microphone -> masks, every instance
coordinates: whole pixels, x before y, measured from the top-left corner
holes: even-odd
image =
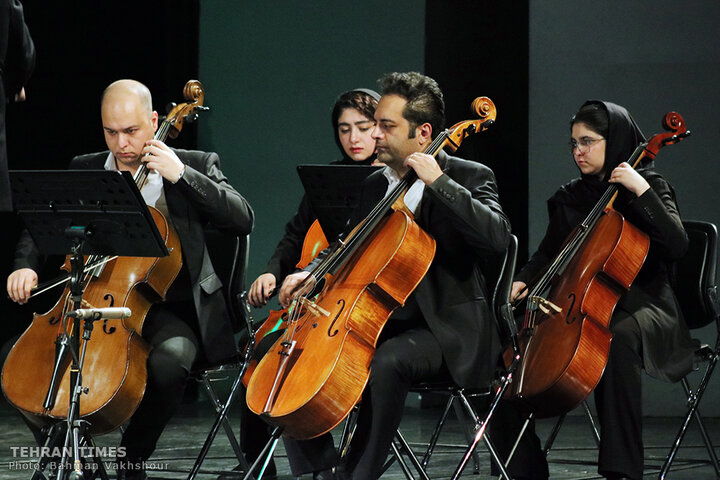
[[[101,308],[79,309],[70,311],[65,315],[71,318],[75,318],[83,320],[119,319],[124,318],[128,318],[131,314],[131,309],[124,307],[109,307],[105,308]]]

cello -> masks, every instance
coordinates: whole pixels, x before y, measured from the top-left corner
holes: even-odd
[[[402,306],[427,272],[434,257],[435,241],[416,224],[401,199],[417,177],[411,169],[399,182],[350,233],[344,242],[338,242],[296,290],[302,292],[294,301],[292,314],[288,320],[288,328],[259,363],[248,384],[246,399],[249,409],[282,430],[285,436],[297,439],[313,438],[331,430],[347,416],[359,399],[368,379],[370,364],[378,338],[386,321],[395,309]],[[445,146],[455,150],[469,134],[485,130],[494,122],[496,115],[495,105],[488,98],[480,97],[472,103],[479,120],[461,122],[442,132],[425,148],[425,154],[436,155]],[[303,291],[311,284],[310,278],[317,278],[316,293]]]
[[[83,308],[129,307],[133,314],[127,319],[105,320],[86,346],[83,376],[83,394],[79,416],[89,421],[89,433],[100,434],[114,430],[131,417],[143,397],[147,377],[146,362],[150,347],[141,337],[144,319],[152,304],[163,299],[183,265],[179,238],[163,214],[155,208],[147,206],[170,255],[162,258],[142,257],[109,257],[91,256],[85,258],[86,267],[83,277]],[[67,417],[70,394],[70,354],[55,344],[63,330],[71,334],[72,323],[68,323],[66,313],[74,307],[70,288],[66,287],[57,303],[46,314],[35,314],[32,322],[10,351],[2,372],[2,388],[7,399],[34,426],[45,427]],[[182,129],[183,121],[193,119],[202,107],[204,95],[201,83],[192,79],[184,87],[184,97],[191,102],[175,106],[162,123],[154,138],[163,141],[170,135],[173,139]],[[150,171],[144,162],[135,173],[135,182],[141,190]],[[62,267],[70,272],[70,256]]]
[[[303,269],[315,259],[320,252],[329,246],[327,239],[317,218],[311,225],[306,233],[301,250],[301,255],[299,260],[296,265],[296,268]],[[254,345],[258,345],[264,337],[278,331],[286,328],[288,319],[292,313],[290,307],[277,310],[270,310],[267,318],[255,332],[255,341]],[[258,359],[252,356],[242,380],[244,386],[247,387],[250,379],[258,363]]]
[[[571,232],[557,256],[542,276],[533,286],[528,295],[524,324],[518,335],[520,356],[516,379],[510,386],[507,396],[529,406],[536,416],[545,417],[561,415],[574,408],[586,399],[599,382],[606,365],[612,336],[609,326],[614,309],[621,296],[629,289],[644,263],[650,244],[650,237],[629,222],[613,207],[619,186],[613,183],[604,193],[585,219]],[[675,112],[668,112],[663,119],[665,133],[661,133],[636,148],[627,163],[635,169],[645,159],[654,159],[660,148],[679,142],[690,134],[682,117]],[[512,353],[509,349],[505,354],[506,364]]]

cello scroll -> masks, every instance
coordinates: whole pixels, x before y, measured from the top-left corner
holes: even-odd
[[[662,128],[668,132],[654,135],[645,147],[643,154],[633,166],[636,167],[640,160],[645,156],[654,159],[659,149],[667,145],[671,145],[680,142],[691,134],[687,127],[683,118],[678,112],[671,111],[664,116],[662,122]]]
[[[191,102],[174,105],[163,123],[167,122],[170,128],[167,135],[174,139],[182,129],[184,121],[191,122],[197,118],[199,111],[206,111],[210,108],[203,105],[204,99],[204,91],[201,82],[197,80],[189,80],[186,84],[183,90],[183,97]]]
[[[489,97],[477,97],[473,102],[471,106],[472,110],[478,117],[478,119],[459,122],[452,126],[445,145],[453,151],[457,150],[464,139],[471,134],[481,132],[487,129],[495,122],[497,111],[494,103]]]

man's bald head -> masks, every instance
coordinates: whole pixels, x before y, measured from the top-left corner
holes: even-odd
[[[129,97],[136,97],[141,107],[149,117],[152,113],[152,98],[149,89],[143,84],[135,80],[127,79],[122,79],[114,82],[107,87],[102,94],[101,107],[107,101],[116,100],[119,98],[127,99]]]

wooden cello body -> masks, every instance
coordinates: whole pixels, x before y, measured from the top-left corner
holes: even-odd
[[[628,222],[615,210],[607,209],[596,225],[593,232],[581,246],[580,250],[560,276],[554,278],[548,299],[561,310],[538,313],[533,327],[526,327],[519,337],[523,357],[514,383],[510,386],[512,394],[529,403],[538,416],[555,416],[571,410],[582,402],[592,391],[600,380],[606,364],[612,336],[608,327],[616,304],[622,294],[627,291],[643,265],[649,246],[648,236]]]
[[[143,396],[147,377],[146,362],[150,347],[141,337],[142,324],[149,309],[154,301],[163,298],[182,266],[180,243],[176,233],[169,227],[165,218],[158,210],[148,207],[171,254],[163,258],[140,257],[120,257],[107,264],[100,275],[92,279],[86,288],[83,297],[85,308],[124,306],[132,309],[132,316],[126,319],[103,320],[94,327],[92,337],[87,346],[84,368],[83,385],[88,391],[82,398],[80,416],[90,422],[90,432],[98,434],[113,430],[130,418]],[[19,339],[9,354],[2,372],[2,384],[6,397],[32,424],[43,427],[67,416],[70,392],[70,356],[66,355],[59,373],[60,380],[50,409],[44,407],[54,369],[56,354],[55,341],[65,313],[73,308],[68,289],[49,312],[34,316],[32,323]],[[67,261],[64,268],[70,270]]]
[[[306,233],[301,250],[301,257],[295,267],[301,269],[307,266],[324,249],[328,247],[328,242],[318,220],[315,220]],[[267,318],[255,332],[255,346],[266,336],[275,332],[286,328],[290,313],[289,308],[284,308],[279,310],[270,310]],[[258,363],[258,359],[252,358],[249,363],[242,380],[244,386],[247,387],[249,381]]]
[[[285,333],[259,363],[249,382],[246,396],[249,409],[262,416],[271,424],[281,427],[285,436],[300,439],[316,437],[332,429],[350,412],[359,399],[368,379],[369,368],[380,333],[393,310],[403,305],[429,268],[435,253],[435,241],[414,222],[399,200],[416,178],[411,170],[336,249],[325,257],[313,273],[323,284],[317,293],[310,293],[297,298]],[[494,106],[488,98],[476,99],[475,105],[481,121],[460,123],[438,136],[424,152],[435,155],[446,145],[457,146],[470,131],[481,131],[488,127],[495,118]]]
[[[604,194],[586,218],[570,235],[546,273],[533,287],[529,295],[523,328],[519,331],[520,361],[515,381],[511,384],[508,396],[524,403],[539,417],[554,416],[568,412],[585,400],[599,382],[606,365],[612,337],[609,326],[616,305],[622,295],[629,289],[644,263],[650,244],[648,236],[626,220],[612,207],[619,187],[612,185]],[[648,143],[639,145],[628,162],[635,169],[644,158],[654,159],[658,149],[677,142],[689,135],[681,115],[671,111],[664,118],[663,127],[670,132],[655,135]],[[506,351],[506,362],[512,353]]]
[[[90,341],[80,340],[78,353],[86,346],[82,376],[83,392],[79,416],[89,422],[88,431],[94,435],[114,430],[131,417],[143,396],[147,377],[146,362],[150,347],[141,337],[145,317],[153,303],[163,299],[182,267],[182,256],[179,238],[163,214],[153,207],[147,207],[169,252],[167,257],[85,257],[85,263],[92,264],[79,279],[83,288],[82,308],[127,307],[133,312],[129,318],[97,322],[93,328]],[[5,396],[32,424],[42,427],[67,417],[70,397],[71,355],[69,349],[60,347],[58,340],[65,328],[72,335],[73,324],[65,314],[75,308],[68,285],[54,307],[47,314],[35,315],[31,324],[10,351],[2,372],[2,385]],[[201,109],[204,96],[201,83],[192,79],[185,85],[184,96],[194,102],[178,105],[172,110],[155,135],[155,139],[163,140],[179,132],[186,117],[196,115],[196,110]],[[135,173],[135,182],[141,189],[147,179],[148,169],[143,163]],[[67,258],[64,269],[70,271],[71,256]]]
[[[359,399],[366,382],[370,363],[378,337],[391,312],[404,303],[426,273],[434,254],[434,242],[405,212],[395,212],[383,224],[340,273],[328,282],[315,305],[305,310],[294,329],[293,341],[295,345],[290,354],[291,367],[286,367],[287,376],[282,375],[280,388],[274,388],[276,375],[261,373],[282,371],[282,337],[260,363],[248,387],[247,398],[248,405],[253,412],[262,414],[269,405],[274,424],[281,426],[287,436],[295,438],[311,438],[330,430],[347,415]],[[364,258],[372,261],[359,261]]]

